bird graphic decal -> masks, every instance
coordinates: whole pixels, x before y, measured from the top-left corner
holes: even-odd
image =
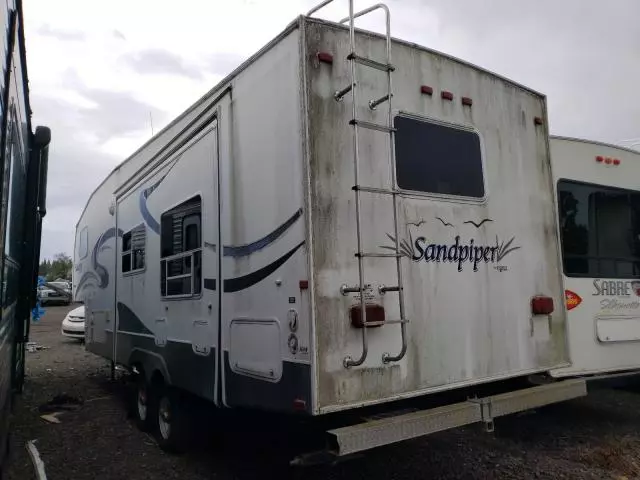
[[[489,222],[493,222],[493,220],[488,218],[486,218],[484,219],[478,223],[475,222],[471,220],[463,222],[465,224],[471,224],[475,226],[475,227],[479,229],[483,224]]]
[[[441,218],[439,217],[434,217],[438,220],[445,226],[454,227],[454,225],[450,223],[446,222]]]

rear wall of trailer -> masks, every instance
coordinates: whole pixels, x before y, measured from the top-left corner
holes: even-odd
[[[309,98],[313,260],[315,298],[317,374],[320,411],[331,411],[548,370],[568,363],[559,254],[546,122],[535,122],[546,117],[545,97],[459,60],[403,42],[392,43],[393,85],[393,113],[406,122],[454,127],[459,134],[476,140],[475,148],[453,159],[447,152],[431,152],[432,170],[415,175],[451,183],[454,178],[477,179],[478,187],[468,196],[423,193],[406,187],[398,199],[399,231],[407,246],[403,260],[408,352],[401,361],[384,363],[383,354],[397,355],[402,349],[401,328],[396,324],[367,329],[368,354],[362,366],[344,368],[345,357],[359,358],[362,351],[362,330],[351,326],[349,308],[359,303],[359,293],[342,296],[340,285],[358,286],[355,220],[351,94],[341,102],[334,101],[333,94],[351,83],[347,58],[350,48],[347,28],[310,20],[306,39]],[[363,252],[390,252],[394,229],[391,195],[361,193]],[[360,186],[391,189],[388,134],[360,128],[359,132]],[[366,300],[384,306],[386,320],[400,319],[398,293],[379,294],[378,286],[397,286],[395,258],[365,258]],[[386,103],[371,111],[366,103],[387,93],[386,73],[357,65],[358,119],[386,126],[388,112]],[[451,245],[483,246],[486,253],[503,245],[501,260],[486,255],[477,263],[437,261],[426,245],[433,243]],[[364,33],[356,35],[357,54],[380,61],[385,58],[385,39]],[[552,315],[532,315],[531,298],[535,295],[551,296],[556,307]],[[463,161],[469,167],[447,177],[447,167],[437,168],[436,155],[442,165]],[[318,63],[314,56],[318,51],[333,54],[333,64]],[[402,153],[396,147],[395,169]],[[432,89],[431,94],[420,89],[424,84]],[[452,99],[442,97],[443,90],[451,93]]]

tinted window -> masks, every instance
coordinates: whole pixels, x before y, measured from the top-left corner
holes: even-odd
[[[479,198],[483,198],[485,190],[484,186],[480,140],[478,134],[469,130],[407,117],[399,116],[395,118],[395,147],[397,182],[401,189],[430,193]]]
[[[640,193],[621,189],[563,180],[558,183],[559,216],[565,275],[574,276],[621,278],[631,278],[640,277]]]
[[[78,255],[80,260],[85,259],[88,254],[88,227],[84,227],[81,231],[79,236],[78,251]]]
[[[5,168],[7,168],[6,178],[9,182],[8,188],[7,213],[5,240],[5,255],[12,257],[15,261],[21,261],[21,242],[23,226],[23,218],[21,214],[21,210],[23,206],[20,201],[24,198],[25,177],[19,139],[15,126],[15,114],[12,114],[12,131],[8,140]]]
[[[123,235],[122,246],[122,271],[123,273],[140,271],[144,269],[145,263],[146,237],[146,229],[144,225],[140,225]]]
[[[161,218],[161,296],[189,296],[199,294],[201,290],[202,273],[201,262],[201,197],[196,196],[164,213]]]

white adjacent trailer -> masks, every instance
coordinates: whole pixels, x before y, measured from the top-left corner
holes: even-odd
[[[92,194],[77,225],[74,286],[76,298],[87,302],[86,346],[91,351],[140,372],[138,412],[141,425],[159,427],[161,443],[171,445],[176,429],[176,391],[190,392],[220,407],[240,407],[336,418],[333,413],[538,374],[569,365],[562,281],[544,96],[465,62],[399,40],[304,16],[298,20],[114,170]],[[520,389],[497,395],[332,430],[335,454],[340,455],[469,423],[586,394],[583,380],[571,380]]]
[[[568,323],[569,348],[572,365],[552,372],[555,377],[604,374],[640,370],[640,189],[640,152],[618,146],[580,139],[552,136],[550,141],[554,176],[556,182]]]

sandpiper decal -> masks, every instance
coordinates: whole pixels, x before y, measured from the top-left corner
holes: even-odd
[[[501,239],[496,235],[495,244],[481,244],[474,238],[466,238],[459,234],[455,235],[449,242],[432,242],[424,236],[417,236],[414,241],[413,235],[409,231],[409,239],[400,239],[398,243],[399,254],[415,262],[440,263],[452,263],[457,265],[457,269],[460,273],[466,268],[470,267],[474,272],[478,272],[480,264],[492,264],[497,271],[503,272],[508,270],[507,266],[503,265],[503,261],[507,256],[522,247],[514,244],[515,236],[506,241]],[[387,236],[393,245],[380,245],[381,249],[396,251],[396,238],[387,232]],[[484,219],[479,222],[471,221],[462,222],[465,224],[471,224],[478,229],[484,224],[493,221],[489,219]],[[452,224],[439,217],[434,217],[445,226],[456,228]]]

